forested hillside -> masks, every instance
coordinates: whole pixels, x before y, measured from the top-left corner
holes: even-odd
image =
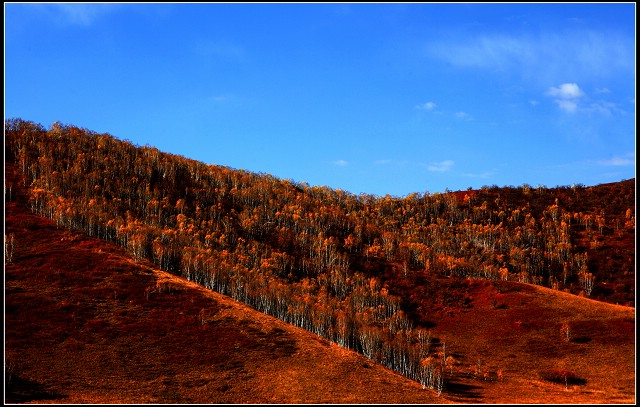
[[[443,389],[444,372],[451,360],[444,341],[432,340],[438,329],[433,316],[439,313],[455,313],[471,306],[468,279],[506,280],[540,285],[609,302],[633,306],[635,295],[635,180],[592,187],[488,187],[476,190],[441,193],[417,193],[404,197],[361,195],[281,179],[268,175],[206,164],[72,126],[56,123],[48,130],[36,123],[15,119],[5,121],[5,159],[22,173],[25,186],[30,187],[30,209],[66,228],[79,230],[125,247],[137,260],[148,259],[167,271],[186,278],[356,351],[439,392]],[[12,185],[5,185],[5,200],[12,200]]]

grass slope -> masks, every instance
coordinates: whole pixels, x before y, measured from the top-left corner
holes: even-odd
[[[12,403],[378,403],[436,403],[447,401],[415,383],[353,352],[345,350],[312,334],[249,308],[237,302],[145,264],[135,264],[120,247],[58,228],[53,223],[28,213],[18,202],[7,202],[6,234],[14,234],[15,246],[12,263],[5,268],[5,359],[9,382],[5,389],[5,402]]]
[[[469,281],[467,289],[472,306],[459,312],[437,313],[431,318],[439,335],[446,339],[448,352],[457,360],[451,368],[453,378],[448,387],[448,395],[452,400],[461,402],[506,403],[635,403],[635,308],[605,303],[537,286],[510,282]],[[569,325],[569,338],[562,329],[564,323]],[[562,372],[568,372],[566,383]]]
[[[17,193],[15,200],[6,203],[6,234],[15,236],[13,262],[5,267],[5,384],[5,402],[14,403],[508,403],[635,403],[635,310],[539,287],[509,282],[439,279],[443,293],[464,292],[467,299],[463,308],[442,308],[426,297],[423,311],[433,327],[434,350],[441,350],[446,342],[446,354],[455,358],[447,365],[445,391],[441,397],[361,356],[185,280],[131,260],[122,248],[57,227],[51,222],[31,214],[24,208],[24,197]],[[569,341],[560,328],[566,322],[570,329]]]

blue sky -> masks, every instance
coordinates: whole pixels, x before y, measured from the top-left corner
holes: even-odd
[[[593,185],[635,177],[635,3],[565,4],[433,4],[397,3],[253,4],[177,3],[31,4],[5,3],[5,118],[18,117],[48,126],[57,120],[211,164],[218,164],[357,193],[402,196],[415,192],[439,192],[495,185]]]

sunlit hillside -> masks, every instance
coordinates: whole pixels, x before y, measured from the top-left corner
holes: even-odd
[[[62,233],[63,229],[76,231],[118,246],[150,271],[147,279],[126,275],[133,285],[120,294],[143,307],[126,311],[115,308],[96,314],[107,297],[118,301],[121,288],[97,283],[115,278],[119,265],[91,269],[93,251],[68,271],[31,275],[20,272],[49,263],[61,253],[44,254],[45,246],[23,242],[22,234],[30,227],[6,228],[5,262],[17,284],[11,298],[18,303],[6,314],[18,338],[36,327],[23,327],[25,310],[46,309],[53,321],[58,313],[92,314],[75,325],[67,320],[45,340],[76,339],[85,350],[88,338],[69,333],[85,330],[96,338],[143,334],[150,328],[140,322],[172,301],[151,306],[155,295],[168,296],[171,284],[190,285],[186,297],[172,305],[180,316],[183,301],[196,302],[200,328],[187,316],[156,324],[174,326],[188,337],[197,338],[208,317],[207,307],[191,296],[213,290],[280,320],[267,327],[244,328],[240,320],[228,320],[228,324],[259,339],[286,323],[305,329],[320,343],[354,351],[367,358],[366,365],[399,373],[434,400],[504,402],[505,389],[518,396],[517,402],[623,401],[634,400],[635,322],[635,180],[596,186],[547,187],[492,187],[440,194],[418,193],[403,197],[361,195],[279,179],[270,175],[205,164],[147,146],[139,147],[115,137],[57,123],[49,129],[16,118],[5,123],[5,202],[27,206],[34,214],[48,219],[47,233]],[[45,295],[36,308],[25,308],[19,294],[28,287],[29,296]],[[40,293],[38,281],[52,278],[64,293]],[[30,359],[23,368],[37,382],[39,361]],[[13,350],[36,349],[43,343],[18,340]],[[170,358],[181,358],[181,346],[167,346],[162,352]],[[58,306],[66,294],[73,299],[66,312]],[[289,345],[275,341],[274,347],[286,353]],[[161,273],[173,283],[156,283]],[[165,362],[177,369],[182,363],[174,360]],[[35,229],[43,229],[41,221],[31,221]],[[59,251],[73,242],[60,242]],[[233,339],[221,339],[229,347]]]
[[[184,279],[162,271],[147,262],[136,263],[123,249],[109,243],[56,227],[53,222],[28,213],[22,201],[7,204],[6,231],[13,236],[13,251],[10,264],[5,263],[5,403],[125,404],[170,403],[431,403],[446,402],[431,391],[424,391],[420,385],[335,344]]]

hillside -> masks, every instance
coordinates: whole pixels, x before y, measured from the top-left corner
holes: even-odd
[[[9,367],[10,382],[5,391],[5,402],[13,403],[254,403],[437,403],[445,401],[434,393],[354,352],[343,349],[308,332],[256,311],[238,302],[158,269],[147,263],[136,263],[121,249],[109,243],[58,228],[52,222],[29,213],[16,201],[7,204],[6,232],[14,235],[13,261],[5,268],[5,362]]]
[[[603,303],[547,289],[516,283],[474,281],[466,284],[472,305],[461,313],[443,315],[435,320],[441,339],[466,337],[466,341],[450,340],[449,351],[453,358],[444,393],[440,396],[360,355],[186,280],[154,268],[150,263],[136,263],[122,249],[108,243],[56,227],[53,222],[28,213],[19,200],[7,204],[6,231],[14,236],[15,250],[5,272],[5,359],[12,374],[4,402],[75,403],[518,403],[633,403],[635,399],[635,310]],[[541,375],[554,369],[571,371],[577,380],[566,389],[564,384],[542,380]],[[571,325],[571,340],[565,341],[559,328],[565,321]]]
[[[20,198],[7,204],[6,232],[14,235],[14,252],[5,272],[5,356],[12,378],[5,394],[5,402],[102,403],[560,403],[633,403],[635,399],[635,314],[632,308],[611,305],[535,286],[505,282],[471,281],[464,283],[472,302],[464,312],[444,314],[432,321],[441,335],[433,342],[446,341],[452,358],[444,391],[441,396],[357,354],[184,279],[162,271],[147,262],[136,263],[120,247],[56,227],[52,222],[27,212]],[[569,370],[576,378],[567,386],[542,379],[545,372]],[[571,329],[570,340],[565,341],[560,328],[567,321]]]
[[[33,213],[51,220],[56,227],[80,232],[123,247],[135,262],[228,296],[266,314],[365,356],[372,365],[382,364],[445,399],[468,401],[505,397],[499,389],[515,385],[523,400],[550,400],[524,384],[551,389],[563,380],[565,393],[574,384],[571,398],[627,400],[636,394],[628,388],[633,341],[635,289],[635,180],[590,187],[494,187],[440,194],[414,194],[401,198],[361,195],[279,179],[271,176],[200,163],[147,146],[140,147],[107,135],[56,123],[50,129],[14,118],[5,123],[5,200],[9,205],[19,201]],[[606,366],[622,367],[623,373],[613,385],[611,374],[604,378],[582,359],[586,355]],[[154,297],[153,286],[143,293],[147,302]],[[16,242],[16,233],[7,231],[8,242]],[[602,349],[619,343],[612,355]],[[490,346],[500,337],[501,346]],[[592,299],[625,305],[605,304]]]

